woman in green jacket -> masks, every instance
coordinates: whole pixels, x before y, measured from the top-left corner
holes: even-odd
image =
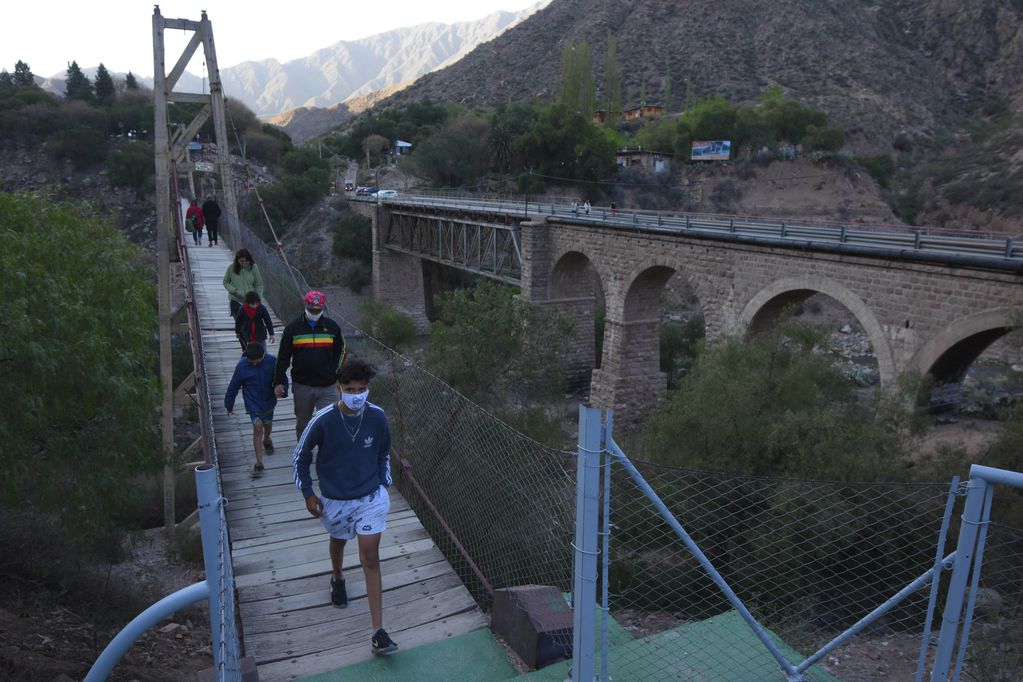
[[[234,260],[225,273],[223,280],[223,284],[230,297],[230,313],[232,317],[236,316],[242,305],[246,294],[251,291],[255,291],[261,300],[264,298],[264,286],[259,268],[254,262],[250,252],[246,249],[240,249],[236,254]]]

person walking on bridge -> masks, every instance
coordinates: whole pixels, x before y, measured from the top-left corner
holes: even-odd
[[[261,301],[264,296],[264,284],[259,268],[254,262],[251,253],[246,249],[239,249],[236,254],[233,263],[227,268],[223,280],[223,285],[230,297],[230,314],[235,319],[243,304],[245,296],[249,291],[254,291]]]
[[[285,326],[282,334],[275,371],[275,388],[283,392],[285,384],[285,372],[291,367],[292,389],[296,419],[296,434],[300,439],[314,412],[329,406],[337,401],[336,376],[344,361],[346,349],[345,339],[338,324],[323,314],[327,299],[322,292],[313,290],[308,292],[304,298],[304,310],[302,316]]]
[[[210,195],[202,205],[201,209],[207,230],[208,245],[211,246],[218,244],[218,232],[219,218],[221,215],[221,210],[213,195]]]
[[[195,245],[201,245],[202,232],[204,224],[204,218],[203,213],[198,204],[197,199],[193,198],[190,201],[190,205],[186,211],[185,220],[193,227],[192,234]]]
[[[236,366],[225,395],[224,404],[228,414],[233,415],[237,393],[241,389],[246,412],[252,422],[254,452],[256,461],[253,470],[253,475],[258,476],[264,471],[263,458],[264,448],[268,454],[274,450],[271,435],[274,413],[277,401],[272,382],[275,359],[272,355],[266,354],[262,344],[254,342],[248,344],[245,353]]]
[[[382,583],[379,552],[381,535],[385,528],[390,505],[388,490],[392,482],[390,470],[390,452],[391,438],[386,414],[380,407],[368,402],[369,384],[376,371],[362,360],[352,359],[341,368],[336,377],[340,400],[318,411],[302,434],[293,456],[294,480],[304,499],[309,513],[319,519],[329,534],[329,554],[332,568],[331,603],[340,609],[348,606],[348,598],[342,568],[345,544],[357,537],[360,563],[365,577],[366,592],[372,627],[371,648],[375,655],[389,655],[399,648],[382,627]],[[320,494],[314,492],[310,471],[314,449]]]

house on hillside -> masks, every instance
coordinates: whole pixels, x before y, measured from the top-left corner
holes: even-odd
[[[657,105],[642,105],[618,113],[617,119],[628,121],[637,120],[647,118],[661,118],[664,114],[664,107]],[[606,123],[610,120],[610,115],[608,111],[603,109],[599,109],[594,111],[592,118],[592,122],[598,125]]]
[[[647,150],[639,148],[620,148],[616,150],[616,164],[622,167],[629,168],[638,167],[649,173],[669,172],[671,164],[672,153]]]
[[[629,109],[622,112],[622,118],[627,121],[636,120],[647,118],[658,118],[664,115],[664,107],[657,105],[640,105],[640,106]]]
[[[397,139],[394,142],[392,151],[393,155],[398,156],[410,154],[412,150],[412,143]]]

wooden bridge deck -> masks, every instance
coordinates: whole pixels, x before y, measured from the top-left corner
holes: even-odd
[[[222,405],[225,392],[240,352],[221,279],[233,256],[226,246],[189,246],[189,256],[213,408],[215,434],[227,507],[244,654],[255,658],[261,681],[295,680],[373,658],[370,648],[371,625],[356,543],[346,545],[344,567],[350,606],[340,611],[329,604],[330,567],[327,536],[318,520],[310,517],[293,483],[291,457],[296,444],[293,405],[290,397],[277,403],[272,437],[277,450],[264,458],[265,473],[254,479],[251,427],[238,395],[235,416],[228,416]],[[485,627],[486,619],[398,490],[391,488],[392,507],[380,547],[384,592],[384,626],[403,650]],[[275,328],[280,339],[281,322],[274,316]],[[269,346],[269,353],[276,355],[276,346]]]

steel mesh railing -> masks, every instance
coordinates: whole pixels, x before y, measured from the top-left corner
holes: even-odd
[[[633,462],[725,580],[795,665],[832,639],[933,566],[935,545],[948,493],[948,485],[868,485],[738,477],[721,474],[681,470]],[[614,627],[638,639],[636,644],[609,648],[610,677],[628,670],[629,679],[672,679],[700,670],[714,670],[725,680],[785,679],[781,672],[704,569],[659,516],[653,504],[624,472],[612,474],[609,604]],[[867,629],[867,633],[921,633],[928,601],[927,590],[920,590],[899,604]],[[805,679],[833,679],[825,670],[811,668]],[[670,643],[685,641],[685,661]]]

